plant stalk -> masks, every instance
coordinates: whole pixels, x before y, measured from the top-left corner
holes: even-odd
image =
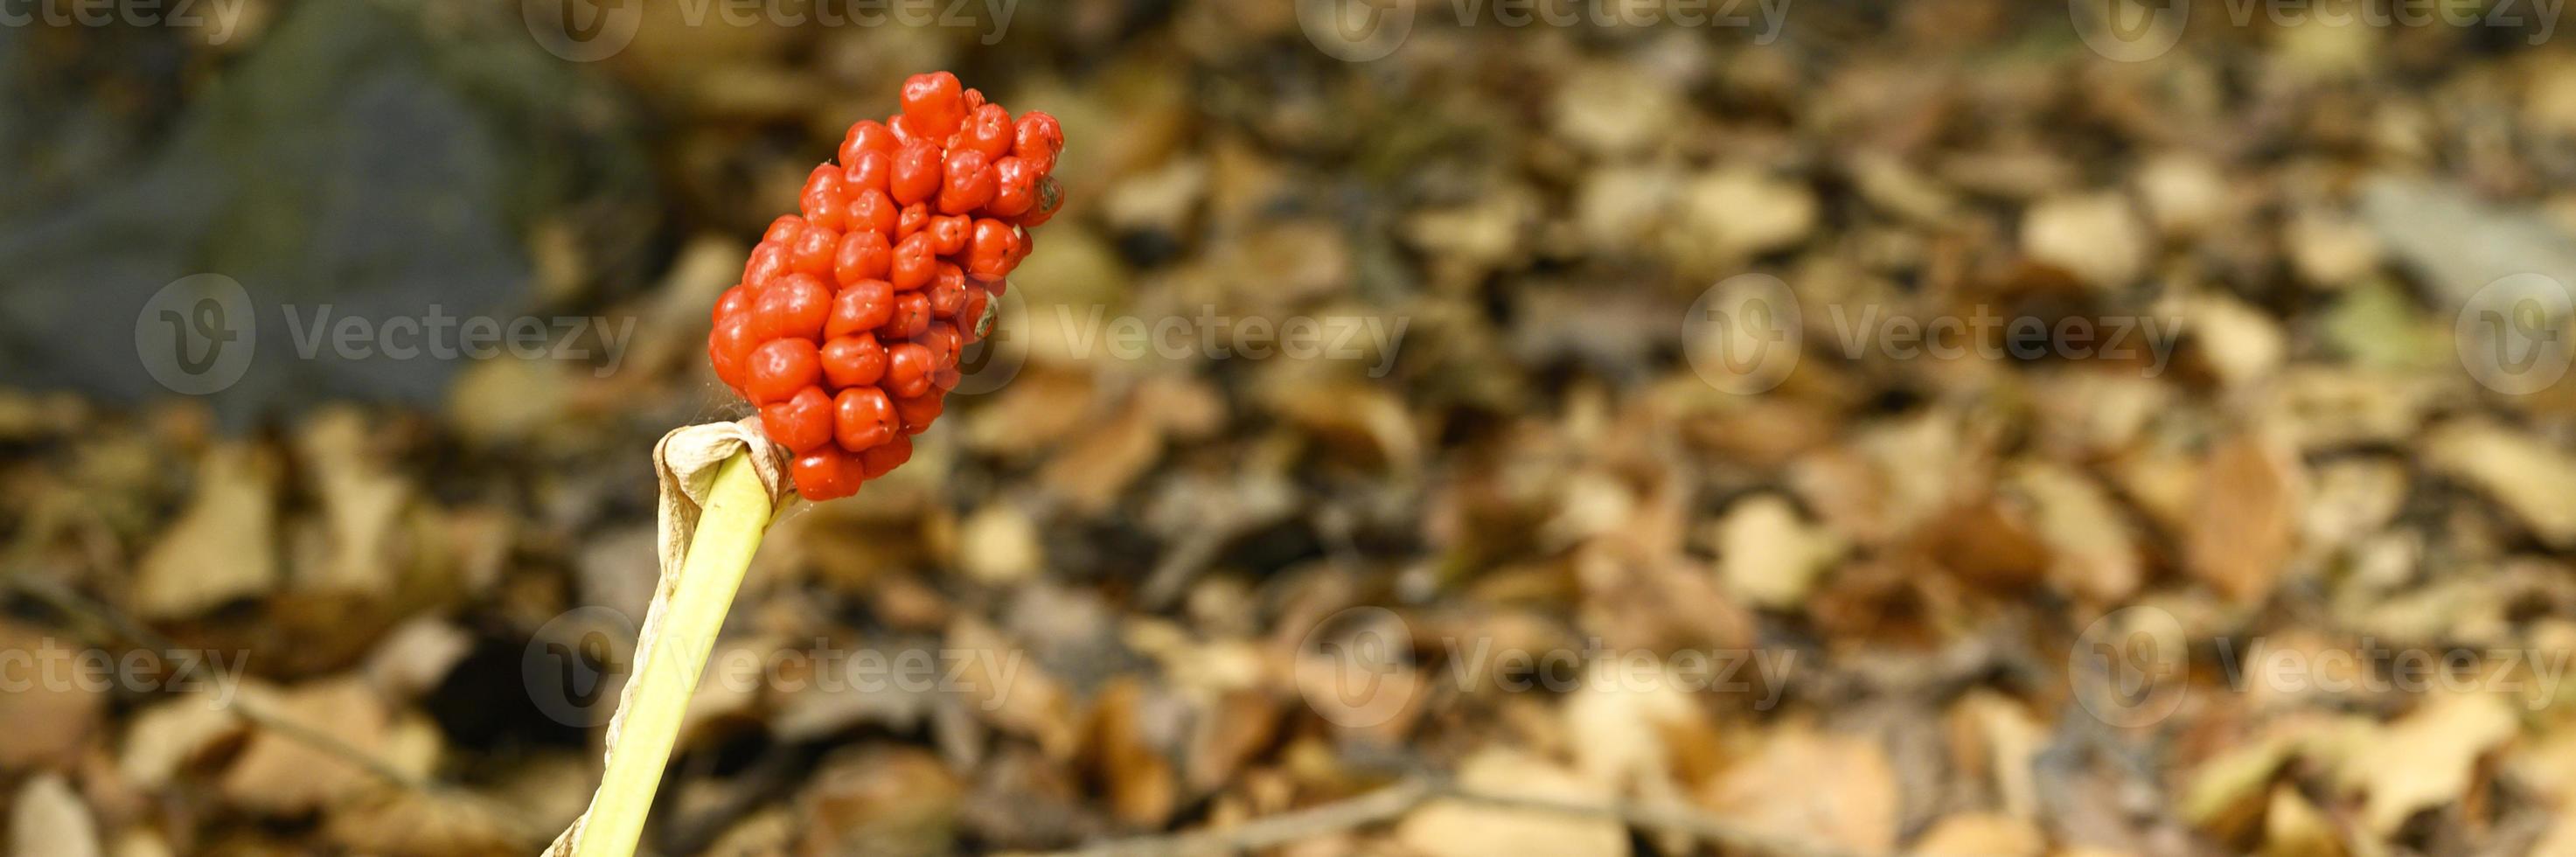
[[[650,609],[637,648],[602,781],[572,843],[576,857],[626,857],[634,853],[685,713],[730,606],[774,512],[770,499],[746,453],[736,453],[719,467],[673,592]]]

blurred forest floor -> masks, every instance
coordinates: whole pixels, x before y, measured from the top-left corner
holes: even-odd
[[[2576,636],[2576,383],[2517,390],[2474,357],[2499,331],[2565,367],[2567,313],[2490,316],[2498,277],[2576,275],[2576,56],[2523,27],[2231,25],[2209,7],[2167,56],[2120,64],[2088,50],[2059,4],[1791,2],[1782,29],[1458,25],[1438,2],[1392,56],[1354,64],[1327,55],[1280,0],[1023,2],[991,46],[984,27],[692,26],[652,3],[630,48],[589,66],[545,55],[512,3],[248,0],[238,33],[15,28],[2,52],[19,116],[0,144],[21,170],[0,248],[83,247],[62,262],[165,258],[176,275],[310,251],[292,237],[339,222],[289,200],[202,208],[208,224],[278,216],[255,252],[179,226],[156,178],[109,202],[92,189],[147,165],[244,174],[241,200],[293,182],[498,241],[389,240],[294,301],[479,278],[484,310],[633,321],[617,361],[450,360],[392,381],[269,357],[238,392],[195,401],[41,386],[0,391],[0,522],[10,583],[0,651],[0,705],[0,797],[12,855],[531,854],[584,806],[617,663],[654,582],[650,444],[672,426],[742,415],[703,364],[707,306],[854,117],[886,114],[904,74],[946,67],[1008,106],[1062,118],[1067,206],[1017,275],[1002,343],[895,477],[779,523],[757,561],[673,763],[648,843],[662,853],[915,855],[1058,849],[1242,824],[1313,807],[1277,854],[2576,854],[2576,692],[2558,685]],[[1703,290],[1749,272],[1794,293],[1796,366],[1759,395],[1693,368]],[[1115,351],[1101,320],[1203,318],[1403,331],[1355,357]],[[401,179],[437,204],[372,192],[402,165],[306,156],[297,111],[347,101],[418,120],[371,132],[457,140],[465,169]],[[2047,354],[1914,353],[1876,324],[1989,317],[2133,332],[2130,352],[2052,338]],[[9,351],[22,358],[58,326],[122,362],[130,315],[50,313],[33,284],[10,292]],[[857,690],[831,678],[926,659],[940,680]],[[56,210],[109,225],[70,245],[37,228]],[[359,223],[332,240],[415,234]]]

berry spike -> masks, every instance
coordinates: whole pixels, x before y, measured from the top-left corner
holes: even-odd
[[[959,371],[960,350],[984,334],[985,314],[1032,243],[1027,231],[1056,214],[1061,190],[1052,173],[1064,142],[1061,125],[1042,111],[1015,115],[943,71],[912,76],[900,89],[897,115],[852,124],[832,161],[814,168],[792,214],[774,220],[749,258],[741,284],[727,291],[714,310],[708,352],[719,379],[762,412],[765,435],[794,453],[791,473],[802,496],[817,501],[846,496],[910,456],[911,437],[941,415],[945,391]]]

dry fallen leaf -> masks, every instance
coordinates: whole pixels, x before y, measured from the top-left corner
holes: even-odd
[[[2069,467],[2035,461],[2018,464],[2011,472],[2011,486],[2029,499],[2028,510],[2035,520],[2038,538],[2048,545],[2051,556],[2047,577],[2061,590],[2097,603],[2112,603],[2126,598],[2136,590],[2145,574],[2136,543],[2114,500],[2094,480]]]
[[[975,579],[990,584],[1005,584],[1026,579],[1038,573],[1044,566],[1044,555],[1037,528],[1026,513],[1011,503],[992,503],[978,510],[961,522],[958,543],[958,568]]]
[[[1916,843],[1910,853],[1916,857],[2039,857],[2047,852],[2047,842],[2041,831],[2029,821],[2001,815],[1970,813],[1945,817],[1934,824]]]
[[[1777,609],[1795,609],[1843,549],[1842,541],[1827,529],[1806,524],[1789,501],[1772,493],[1741,499],[1717,522],[1715,531],[1720,577],[1729,593],[1759,606]]]
[[[47,772],[36,775],[21,786],[10,807],[9,824],[12,857],[100,857],[103,853],[99,838],[99,831],[88,806],[60,775]]]
[[[2431,431],[2425,443],[2425,455],[2432,468],[2466,482],[2490,496],[2524,522],[2541,539],[2558,548],[2576,546],[2576,457],[2541,439],[2478,419],[2449,422]]]
[[[1597,855],[1613,857],[1630,853],[1627,831],[1616,819],[1561,813],[1541,813],[1449,800],[1435,800],[1411,812],[1396,826],[1395,839],[1408,848],[1432,857],[1555,857],[1559,855]],[[1606,804],[1614,797],[1605,786],[1588,781],[1557,765],[1516,750],[1494,748],[1479,751],[1460,763],[1457,773],[1459,787],[1475,792],[1579,804]]]
[[[2460,799],[2468,790],[2480,757],[2512,740],[2520,729],[2514,711],[2501,697],[2489,694],[2434,695],[2415,711],[2386,726],[2376,739],[2353,749],[2338,769],[2344,787],[2368,794],[2362,817],[2365,827],[2374,835],[2389,836],[2416,812]]]
[[[2285,783],[2274,786],[2264,818],[2263,857],[2343,857],[2347,854],[2334,822],[2290,785]]]
[[[296,815],[360,796],[387,784],[352,761],[269,729],[259,729],[220,781],[225,798],[243,807],[275,815]],[[273,697],[245,689],[244,702],[262,705],[276,717],[302,729],[333,739],[350,749],[399,766],[397,727],[393,714],[377,691],[359,679],[323,680],[277,692]]]
[[[14,687],[0,693],[0,757],[0,769],[69,768],[79,759],[107,703],[106,686],[93,671],[108,652],[88,647],[76,639],[0,619],[0,677]]]
[[[2187,547],[2190,571],[2218,591],[2239,602],[2256,603],[2268,597],[2293,554],[2302,502],[2300,467],[2293,456],[2250,430],[2218,442],[2209,454],[2203,473],[2204,480]]]
[[[298,588],[381,593],[393,590],[411,547],[403,538],[402,525],[413,495],[409,480],[374,450],[375,433],[364,414],[350,408],[328,410],[313,418],[298,437],[297,452],[319,496],[327,525],[328,557],[317,567],[297,569]]]
[[[172,698],[146,707],[130,719],[117,770],[137,787],[149,790],[165,787],[186,764],[215,745],[240,733],[244,721],[209,691]]]
[[[904,855],[941,853],[952,841],[964,785],[935,755],[914,747],[870,745],[838,753],[822,767],[796,802],[803,832],[798,854]]]
[[[2062,268],[2095,287],[2106,289],[2124,287],[2140,275],[2149,248],[2147,234],[2132,210],[2130,201],[2118,193],[2098,193],[2089,195],[2060,197],[2042,201],[2024,213],[2020,235],[2023,249],[2032,259]]]
[[[171,618],[192,615],[234,599],[262,594],[276,586],[278,578],[276,511],[279,466],[273,455],[251,445],[226,442],[206,451],[196,472],[196,490],[186,510],[142,557],[133,592],[134,609],[144,618]]]
[[[1085,753],[1091,774],[1102,784],[1113,816],[1126,825],[1148,829],[1161,826],[1175,809],[1180,798],[1176,771],[1168,758],[1144,736],[1144,685],[1130,676],[1111,681],[1094,700],[1085,740]]]
[[[1893,767],[1874,741],[1815,730],[1804,724],[1791,724],[1769,734],[1750,757],[1727,769],[1702,789],[1699,800],[1712,811],[1772,836],[1826,844],[1863,853],[1888,853],[1895,850],[1900,800]]]

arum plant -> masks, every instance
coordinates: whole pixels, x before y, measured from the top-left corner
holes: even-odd
[[[941,416],[945,395],[958,382],[960,351],[983,338],[1007,276],[1031,250],[1030,231],[1058,211],[1062,194],[1052,173],[1064,140],[1057,119],[1037,111],[1016,117],[944,71],[912,76],[901,88],[901,111],[884,122],[865,120],[852,125],[834,160],[814,168],[800,196],[801,213],[774,220],[750,257],[740,280],[715,305],[707,353],[718,378],[757,409],[756,419],[683,428],[665,437],[655,452],[660,485],[661,579],[636,643],[633,670],[607,731],[606,771],[588,809],[548,850],[549,855],[632,855],[704,664],[764,532],[790,503],[845,498],[910,459],[913,438]]]

